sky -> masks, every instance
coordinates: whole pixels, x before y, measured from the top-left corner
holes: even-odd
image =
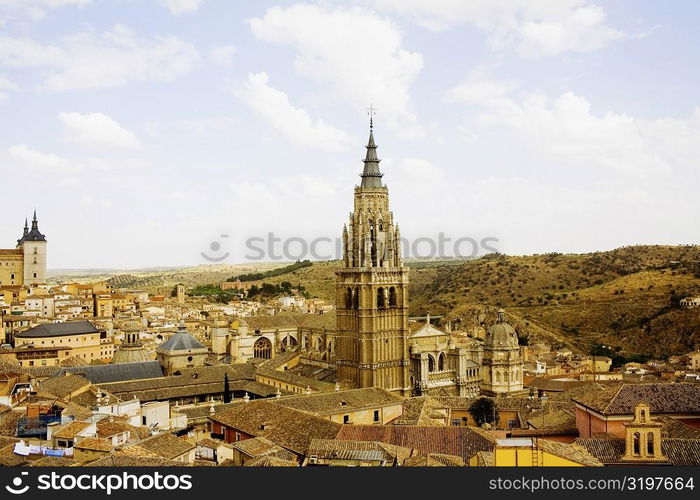
[[[700,3],[693,0],[642,2],[631,0],[366,0],[289,2],[202,0],[0,0],[0,199],[4,207],[0,221],[0,248],[11,248],[36,207],[42,232],[48,237],[48,268],[129,268],[242,262],[256,258],[315,257],[304,252],[315,240],[317,257],[333,257],[335,244],[322,239],[339,237],[349,214],[368,135],[367,106],[375,106],[374,131],[394,218],[415,254],[426,256],[441,232],[453,241],[461,237],[507,254],[596,251],[637,244],[697,244],[700,236],[700,65]],[[457,250],[462,256],[471,253],[470,244]],[[447,243],[445,256],[456,250]]]

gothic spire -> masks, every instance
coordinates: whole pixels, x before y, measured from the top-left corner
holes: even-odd
[[[373,132],[373,125],[371,121],[370,128],[370,133],[368,143],[366,147],[367,151],[364,161],[364,168],[361,176],[362,178],[361,187],[366,188],[382,187],[382,183],[381,179],[383,175],[380,171],[379,166],[380,159],[378,159],[376,150],[377,146],[374,139]]]

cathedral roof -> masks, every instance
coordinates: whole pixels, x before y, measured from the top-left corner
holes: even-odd
[[[519,345],[517,333],[513,327],[506,322],[504,310],[500,310],[495,324],[488,329],[484,345],[485,347],[498,348],[517,348]]]
[[[409,336],[412,338],[444,336],[448,334],[440,330],[433,326],[430,322],[429,316],[427,316],[426,322],[414,332]]]

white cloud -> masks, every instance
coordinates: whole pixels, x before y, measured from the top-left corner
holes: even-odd
[[[0,102],[4,100],[8,97],[7,91],[16,91],[20,88],[12,82],[6,78],[0,75]]]
[[[8,152],[11,158],[15,160],[25,167],[47,172],[73,172],[80,169],[80,166],[74,163],[69,160],[54,154],[46,153],[42,153],[38,151],[30,149],[26,144],[19,144],[9,148]]]
[[[234,90],[234,94],[242,100],[273,128],[296,144],[307,147],[333,151],[342,150],[351,143],[350,137],[344,132],[326,123],[320,119],[314,120],[306,110],[293,106],[285,93],[268,85],[268,75],[264,73],[249,74],[247,82]]]
[[[134,134],[121,126],[109,116],[102,113],[92,113],[62,112],[57,115],[58,119],[64,124],[69,141],[85,145],[92,146],[129,149],[138,148],[141,144]]]
[[[224,45],[218,46],[212,48],[209,53],[209,59],[214,63],[218,65],[223,67],[227,67],[231,66],[233,62],[233,58],[237,50],[234,45]]]
[[[45,16],[47,10],[54,8],[73,6],[84,6],[90,4],[92,0],[0,0],[0,24],[4,19],[11,18],[15,18],[19,16],[28,18],[31,20],[39,20]]]
[[[522,56],[532,58],[556,55],[567,52],[585,52],[601,48],[624,35],[606,24],[606,14],[604,9],[588,0],[432,0],[428,2],[423,0],[365,0],[376,8],[408,15],[416,22],[431,30],[445,30],[462,23],[468,23],[487,33],[490,45],[497,49],[512,47]]]
[[[191,45],[175,37],[157,37],[152,40],[139,38],[129,29],[120,24],[98,36],[91,32],[85,32],[63,39],[59,45],[45,45],[27,38],[0,37],[0,65],[15,68],[42,68],[48,73],[41,87],[45,90],[55,92],[70,90],[109,88],[124,85],[131,81],[168,81],[191,70],[199,59],[198,51]]]
[[[363,111],[371,102],[379,108],[378,122],[402,131],[407,135],[415,135],[420,132],[416,117],[411,109],[409,87],[423,67],[422,55],[403,49],[401,34],[394,23],[369,11],[359,8],[330,8],[312,5],[295,5],[288,8],[275,7],[268,9],[263,17],[250,20],[250,26],[255,36],[262,41],[295,46],[297,53],[294,63],[296,71],[329,87],[334,95]]]
[[[684,120],[667,118],[651,119],[639,118],[616,112],[595,113],[587,99],[570,91],[553,98],[541,93],[525,93],[513,96],[516,82],[491,78],[485,69],[480,68],[468,76],[466,80],[446,92],[446,101],[478,106],[473,126],[491,125],[511,130],[524,145],[540,155],[562,164],[612,169],[639,177],[672,171],[688,171],[700,162],[700,107],[696,108],[692,117]]]
[[[467,104],[478,104],[482,105],[493,104],[497,101],[502,99],[514,89],[518,86],[514,80],[497,80],[490,77],[488,68],[484,67],[479,67],[470,73],[468,77],[461,83],[448,91],[446,97],[446,102],[459,102]]]
[[[204,0],[158,0],[159,4],[167,8],[172,14],[177,15],[197,11]]]
[[[565,164],[579,165],[585,167],[611,168],[629,174],[641,176],[689,168],[700,163],[700,108],[696,109],[693,117],[687,120],[669,119],[643,119],[609,111],[603,114],[592,113],[591,105],[586,99],[571,92],[566,92],[553,100],[541,94],[533,94],[523,97],[521,101],[507,99],[489,104],[479,118],[482,123],[493,124],[511,129],[531,148],[549,158]]]

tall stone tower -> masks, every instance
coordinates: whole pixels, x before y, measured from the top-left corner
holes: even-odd
[[[22,238],[19,238],[17,248],[23,249],[24,259],[23,264],[24,270],[23,275],[24,281],[24,285],[31,285],[37,283],[44,283],[46,279],[46,248],[47,242],[45,236],[39,231],[36,210],[34,212],[31,229],[30,231],[26,220]]]
[[[369,138],[360,185],[354,189],[354,211],[350,214],[349,223],[343,230],[343,265],[336,273],[337,347],[338,379],[360,388],[377,386],[404,395],[410,395],[408,339],[408,294],[409,270],[403,263],[398,225],[394,224],[393,215],[389,208],[388,189],[383,183],[373,133],[372,119]]]

